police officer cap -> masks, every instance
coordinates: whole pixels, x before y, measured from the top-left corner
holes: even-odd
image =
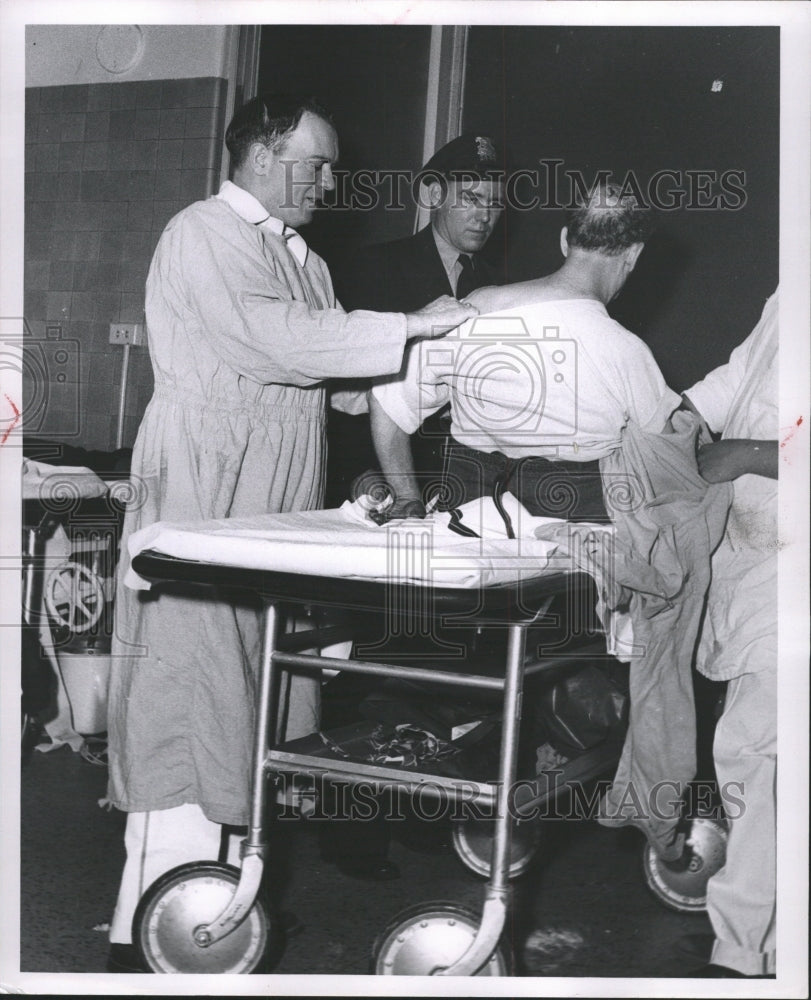
[[[504,170],[501,158],[490,136],[469,133],[457,137],[435,152],[420,172],[421,183],[428,183],[441,177],[447,180],[462,180],[476,178],[486,180],[503,180]]]

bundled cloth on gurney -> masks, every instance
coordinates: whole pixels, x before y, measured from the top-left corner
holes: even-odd
[[[380,526],[368,517],[369,505],[362,499],[335,509],[276,514],[242,519],[222,519],[189,524],[158,522],[135,533],[129,540],[130,557],[150,548],[174,557],[218,565],[320,576],[445,587],[474,588],[514,582],[567,568],[554,562],[561,540],[536,538],[536,533],[555,526],[570,527],[566,521],[529,515],[512,495],[504,494],[503,505],[511,518],[516,538],[508,539],[502,518],[489,498],[470,502],[460,509],[460,514],[435,513],[424,519],[399,519]],[[150,586],[130,569],[125,582],[136,590]],[[480,537],[457,533],[460,523]],[[588,525],[596,532],[612,530],[603,525]]]

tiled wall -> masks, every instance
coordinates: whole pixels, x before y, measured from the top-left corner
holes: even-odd
[[[31,342],[24,371],[24,403],[32,418],[25,432],[92,449],[112,449],[115,445],[123,349],[108,342],[110,322],[143,322],[145,278],[157,240],[169,219],[189,203],[209,195],[217,186],[223,145],[226,81],[215,77],[200,78],[28,88],[26,92],[25,215],[25,318]],[[132,446],[142,413],[153,391],[147,347],[133,347],[130,356],[123,445]]]

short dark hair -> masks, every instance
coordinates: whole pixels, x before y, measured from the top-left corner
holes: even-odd
[[[269,95],[265,97],[256,97],[246,103],[236,112],[227,128],[225,142],[231,157],[232,167],[239,167],[245,160],[251,145],[258,142],[274,150],[281,148],[289,135],[294,131],[305,113],[311,113],[332,124],[331,116],[315,98],[293,95]]]
[[[618,255],[634,244],[646,242],[653,233],[656,223],[655,214],[651,208],[639,201],[635,195],[624,192],[617,183],[605,182],[594,187],[585,198],[579,198],[575,207],[566,212],[567,240],[569,246],[610,255]]]

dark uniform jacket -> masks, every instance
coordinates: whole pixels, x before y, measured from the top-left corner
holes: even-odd
[[[442,295],[454,294],[438,251],[430,224],[413,236],[387,243],[364,248],[350,259],[347,267],[330,266],[338,298],[345,310],[368,309],[376,311],[413,312]],[[477,287],[504,283],[504,277],[479,254],[475,258]]]

